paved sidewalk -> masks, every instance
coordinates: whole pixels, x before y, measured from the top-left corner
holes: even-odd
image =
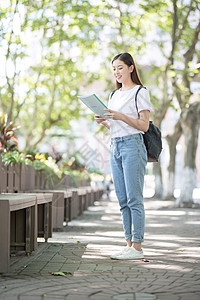
[[[123,261],[111,260],[109,256],[114,252],[119,250],[125,245],[123,235],[121,217],[116,199],[113,192],[110,200],[104,198],[88,210],[80,218],[69,223],[63,232],[55,232],[48,243],[39,242],[39,250],[32,256],[11,257],[11,269],[9,274],[0,275],[0,299],[21,300],[35,300],[44,299],[53,300],[57,299],[82,300],[88,299],[97,300],[115,299],[120,300],[200,300],[200,240],[199,236],[200,230],[200,209],[174,209],[172,201],[157,201],[153,199],[145,199],[146,217],[146,230],[145,241],[143,245],[145,256],[150,262],[138,261]],[[55,272],[64,272],[64,276],[56,276],[51,274]]]

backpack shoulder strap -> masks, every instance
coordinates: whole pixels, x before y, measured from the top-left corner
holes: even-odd
[[[118,89],[116,89],[112,91],[110,96],[110,100],[114,94]]]
[[[135,104],[137,112],[138,112],[137,98],[137,96],[139,92],[142,88],[146,88],[145,89],[147,88],[143,86],[140,86],[137,91],[135,97]]]
[[[139,87],[136,93],[135,98],[135,104],[137,112],[138,112],[137,100],[137,96],[140,90],[140,89],[145,88],[145,89],[147,88],[143,86],[139,86]],[[114,94],[118,89],[116,89],[112,91],[110,96],[110,100]]]

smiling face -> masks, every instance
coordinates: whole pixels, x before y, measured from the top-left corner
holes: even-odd
[[[112,66],[113,64],[113,72],[115,77],[117,81],[118,82],[122,84],[127,83],[131,80],[132,82],[131,75],[131,74],[134,68],[134,67],[132,64],[130,67],[123,62],[123,61],[119,59],[115,59],[117,60],[114,60]]]

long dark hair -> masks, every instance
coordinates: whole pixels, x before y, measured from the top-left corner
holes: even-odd
[[[112,65],[114,61],[118,59],[122,61],[129,67],[132,65],[134,66],[134,68],[131,74],[131,78],[133,82],[139,85],[143,85],[140,79],[136,68],[135,63],[132,56],[128,53],[121,53],[117,55],[112,59]],[[123,85],[116,80],[116,86],[118,90]]]

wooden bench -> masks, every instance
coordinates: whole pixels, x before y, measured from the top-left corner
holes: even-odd
[[[78,196],[77,189],[62,189],[58,190],[34,190],[30,192],[42,193],[50,193],[53,195],[52,206],[52,222],[53,230],[56,231],[62,231],[64,223],[68,224],[67,223],[78,216]]]
[[[51,193],[44,193],[40,191],[39,193],[33,192],[31,190],[30,194],[28,193],[23,194],[19,193],[18,195],[33,195],[36,197],[37,211],[37,236],[45,239],[45,242],[47,242],[48,238],[53,236],[52,235],[53,228],[52,219],[52,206],[53,194]]]
[[[0,194],[0,235],[1,239],[0,248],[0,272],[4,273],[9,271],[9,267],[10,251],[16,251],[23,250],[28,255],[33,251],[37,249],[37,200],[35,195],[17,194]]]
[[[47,194],[51,193],[52,195],[52,201],[51,205],[52,215],[52,225],[53,231],[58,231],[63,230],[64,215],[65,199],[66,195],[65,190],[44,190],[36,189],[30,192],[33,193],[47,193]]]
[[[53,193],[52,208],[53,231],[63,231],[63,224],[67,224],[71,220],[76,218],[83,213],[84,210],[88,208],[89,205],[93,205],[94,201],[93,190],[90,186],[87,187],[73,188],[49,190],[34,190],[29,192],[34,193],[34,192],[39,193]]]

